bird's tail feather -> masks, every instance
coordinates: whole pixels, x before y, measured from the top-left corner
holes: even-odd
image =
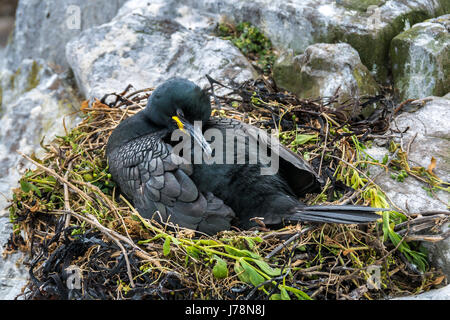
[[[376,221],[382,217],[374,212],[389,210],[386,209],[352,205],[327,205],[325,206],[312,206],[298,207],[295,212],[295,213],[285,218],[285,221],[291,221],[289,222],[300,221],[327,223],[352,224],[362,224]]]

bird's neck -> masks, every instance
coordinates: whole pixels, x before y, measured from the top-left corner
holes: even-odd
[[[158,126],[150,121],[147,117],[146,118],[142,111],[122,121],[116,128],[112,133],[108,141],[107,148],[107,153],[124,144],[139,137],[165,130],[165,128]]]

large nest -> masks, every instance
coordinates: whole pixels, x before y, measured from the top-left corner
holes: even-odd
[[[120,193],[111,179],[105,156],[105,146],[110,134],[120,121],[142,109],[153,89],[133,91],[128,87],[125,92],[112,94],[92,103],[84,102],[82,106],[83,121],[74,129],[45,146],[46,155],[41,159],[24,155],[36,168],[26,172],[15,190],[9,211],[14,227],[6,252],[12,252],[19,249],[27,253],[30,280],[23,293],[25,299],[376,299],[422,292],[448,282],[441,272],[430,266],[419,240],[442,240],[439,227],[449,216],[445,213],[434,212],[406,215],[397,210],[384,212],[379,222],[365,226],[347,225],[297,225],[269,231],[262,223],[259,229],[244,231],[235,229],[212,236],[197,236],[190,230],[174,228],[141,218],[134,208]],[[391,142],[391,154],[382,163],[371,158],[363,151],[368,141],[385,133],[395,109],[391,101],[384,96],[366,97],[337,107],[338,96],[311,100],[301,100],[288,93],[275,90],[264,80],[242,84],[229,95],[216,97],[213,115],[227,116],[267,129],[278,135],[283,143],[309,160],[326,182],[321,193],[309,195],[304,199],[308,204],[327,203],[349,203],[388,207],[389,200],[370,176],[370,167],[396,168],[399,176],[403,169],[433,187],[443,183],[427,170],[413,172],[407,165],[403,150]],[[369,119],[363,120],[353,118],[343,111],[360,109],[374,103],[379,105],[378,111]]]

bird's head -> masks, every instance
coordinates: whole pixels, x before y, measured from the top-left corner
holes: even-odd
[[[202,89],[194,83],[184,78],[172,78],[157,87],[153,92],[143,112],[148,119],[156,125],[174,130],[179,129],[190,134],[200,145],[207,153],[211,153],[211,148],[205,139],[202,132],[198,128],[193,126],[195,121],[200,121],[204,123],[210,118],[211,112],[211,106],[208,92]]]

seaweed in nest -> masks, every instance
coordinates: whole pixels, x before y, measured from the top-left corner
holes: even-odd
[[[132,91],[130,85],[124,92],[114,93],[92,103],[84,102],[82,106],[83,122],[45,147],[47,152],[42,159],[26,156],[37,168],[26,171],[20,182],[20,187],[14,190],[9,210],[14,227],[6,252],[18,250],[27,252],[30,280],[23,293],[24,299],[338,299],[377,299],[426,291],[447,281],[441,271],[430,266],[418,240],[438,240],[446,237],[438,227],[448,219],[448,212],[432,212],[409,216],[394,210],[383,213],[382,221],[365,226],[345,225],[297,225],[269,231],[263,224],[257,229],[244,231],[235,229],[212,236],[195,236],[192,231],[142,218],[116,187],[109,174],[104,152],[108,137],[120,121],[142,109],[151,93],[152,88]],[[367,172],[372,164],[388,170],[392,161],[380,163],[365,154],[365,143],[387,131],[393,111],[392,102],[384,96],[366,97],[358,101],[349,101],[348,105],[360,107],[376,102],[382,106],[370,119],[355,119],[343,112],[346,106],[336,107],[337,97],[310,99],[299,99],[289,93],[273,89],[267,79],[243,83],[225,96],[215,97],[220,106],[214,107],[213,114],[234,118],[275,132],[283,143],[309,160],[326,181],[321,193],[308,195],[305,200],[308,204],[327,203],[350,203],[387,207],[389,200]],[[442,185],[439,179],[421,176],[426,182]]]

